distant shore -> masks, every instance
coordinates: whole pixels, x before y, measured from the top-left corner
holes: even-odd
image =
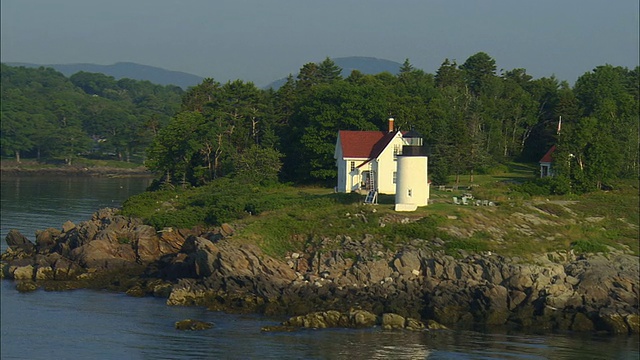
[[[19,163],[14,160],[2,160],[0,163],[0,174],[3,176],[22,175],[33,176],[83,176],[106,177],[150,177],[154,174],[143,166],[124,167],[80,164],[76,165],[60,165],[39,163],[32,160],[24,161]]]

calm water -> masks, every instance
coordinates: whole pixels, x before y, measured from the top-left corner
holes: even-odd
[[[265,325],[274,325],[283,319],[233,315],[208,311],[201,308],[166,306],[162,299],[148,298],[132,298],[122,294],[82,290],[67,292],[37,292],[22,294],[15,291],[13,282],[5,280],[1,282],[1,359],[348,359],[352,360],[365,359],[638,359],[638,337],[616,337],[567,334],[543,335],[505,334],[453,331],[420,333],[383,331],[379,329],[363,330],[311,330],[292,333],[261,333],[260,328]],[[122,179],[3,177],[1,181],[1,223],[2,249],[7,248],[4,239],[9,229],[15,228],[32,239],[36,230],[51,227],[59,228],[67,220],[78,222],[88,219],[95,210],[108,206],[117,206],[130,195],[141,192],[149,184],[149,179]],[[174,329],[175,321],[192,318],[215,323],[214,329],[197,332],[182,332]]]

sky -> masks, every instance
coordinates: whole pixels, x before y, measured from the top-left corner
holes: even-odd
[[[220,82],[239,79],[263,86],[298,71],[304,64],[331,58],[363,56],[402,62],[407,58],[414,67],[434,74],[445,59],[456,60],[459,65],[475,53],[485,52],[495,59],[498,71],[523,68],[534,78],[554,76],[573,85],[578,77],[600,65],[608,64],[633,68],[639,65],[639,0],[287,0],[0,0],[0,61],[45,64],[90,63],[108,65],[118,62],[133,62],[212,78]]]

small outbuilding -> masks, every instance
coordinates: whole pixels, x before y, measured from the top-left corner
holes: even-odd
[[[553,176],[553,171],[552,167],[553,159],[553,155],[556,150],[556,146],[554,144],[540,160],[539,162],[540,168],[540,176],[541,178]]]

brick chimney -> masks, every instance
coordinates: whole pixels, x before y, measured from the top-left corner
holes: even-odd
[[[388,132],[394,132],[394,118],[390,117],[388,120]]]

